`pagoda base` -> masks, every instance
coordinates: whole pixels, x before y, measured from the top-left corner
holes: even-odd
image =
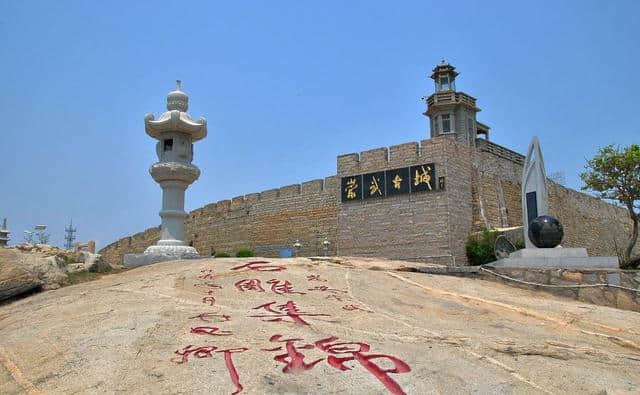
[[[189,246],[163,245],[154,245],[147,248],[143,254],[125,254],[123,260],[123,266],[126,268],[130,268],[168,261],[190,259],[197,259],[201,258],[195,249],[195,248]]]

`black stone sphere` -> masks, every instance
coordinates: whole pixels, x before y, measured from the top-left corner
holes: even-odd
[[[539,248],[553,248],[560,244],[564,234],[562,225],[560,223],[556,218],[546,215],[542,215],[534,219],[529,225],[529,229],[528,234],[529,238],[534,245]]]

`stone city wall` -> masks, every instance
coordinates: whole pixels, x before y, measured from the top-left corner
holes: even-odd
[[[322,242],[326,237],[330,242],[329,254],[335,255],[336,226],[336,204],[338,192],[338,182],[336,176],[307,182],[238,197],[218,202],[192,211],[185,222],[185,239],[195,247],[201,255],[210,255],[216,252],[226,252],[232,255],[240,248],[251,248],[257,256],[273,257],[278,256],[281,249],[292,249],[293,244],[297,239],[303,245],[299,254],[307,256],[323,255]]]
[[[399,259],[456,265],[466,262],[464,247],[467,236],[471,230],[471,201],[470,170],[471,150],[458,142],[451,136],[439,136],[432,139],[396,145],[389,148],[379,148],[363,152],[339,156],[337,166],[338,177],[342,177],[429,163],[435,163],[434,188],[439,177],[445,176],[446,189],[349,202],[339,203],[338,214],[338,253],[342,255],[379,256]]]
[[[278,256],[279,250],[291,248],[296,239],[302,244],[301,255],[323,255],[322,242],[326,236],[330,242],[329,254],[335,255],[336,225],[336,205],[339,185],[335,176],[246,195],[210,204],[190,212],[185,220],[185,241],[196,248],[200,255],[207,256],[220,252],[227,252],[233,256],[239,248],[252,248],[256,255],[268,257]],[[160,238],[160,227],[154,227],[132,236],[121,239],[103,248],[100,252],[111,264],[121,264],[123,255],[127,253],[142,253],[150,245],[154,244]]]
[[[120,239],[115,242],[108,245],[98,252],[112,265],[121,265],[123,261],[123,255],[130,253],[141,254],[149,246],[156,243],[160,238],[161,226],[152,227],[131,236]]]

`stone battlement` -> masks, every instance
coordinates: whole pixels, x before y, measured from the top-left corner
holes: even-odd
[[[337,161],[337,174],[340,176],[352,175],[406,166],[418,163],[423,159],[426,161],[433,160],[431,154],[441,146],[456,141],[453,135],[443,135],[428,139],[422,140],[419,142],[409,142],[388,147],[382,147],[369,150],[358,153],[351,153],[338,156]]]
[[[484,152],[488,152],[501,158],[509,160],[518,164],[522,166],[524,163],[525,156],[518,153],[500,145],[494,143],[485,139],[476,138],[476,146],[479,151]]]
[[[280,200],[286,200],[292,197],[310,195],[330,195],[331,198],[335,197],[338,191],[338,176],[330,176],[323,179],[316,179],[297,184],[293,184],[256,193],[242,195],[212,203],[194,210],[189,213],[189,218],[194,219],[206,212],[209,213],[213,212],[220,214],[230,211],[245,209],[250,207],[257,203],[266,204],[276,204]]]

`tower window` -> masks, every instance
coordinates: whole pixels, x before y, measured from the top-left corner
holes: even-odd
[[[173,146],[173,139],[166,139],[165,138],[163,147],[164,151],[171,151]]]
[[[441,76],[440,79],[440,86],[441,90],[448,90],[450,89],[450,85],[449,78],[448,76]]]
[[[445,114],[441,115],[441,132],[444,133],[449,133],[451,130],[451,125],[450,114]]]

